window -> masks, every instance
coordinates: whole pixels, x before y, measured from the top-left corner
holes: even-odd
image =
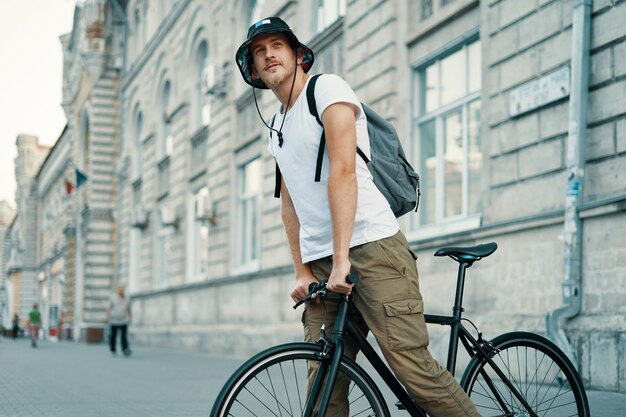
[[[162,113],[163,117],[162,130],[162,136],[160,142],[160,148],[159,150],[161,158],[171,154],[173,147],[173,137],[171,133],[171,123],[169,111],[171,92],[171,84],[169,80],[164,83],[164,86],[162,92]]]
[[[194,137],[191,142],[192,146],[191,161],[191,174],[194,175],[199,172],[205,169],[207,149],[207,136],[203,134],[198,137]]]
[[[162,231],[157,237],[156,246],[155,273],[155,277],[154,288],[161,288],[167,285],[167,266],[168,248],[167,235]]]
[[[199,46],[196,57],[197,78],[198,80],[196,93],[197,95],[197,100],[195,122],[197,127],[209,125],[211,116],[210,101],[210,97],[207,93],[206,89],[210,87],[214,80],[213,67],[209,62],[208,46],[206,41],[202,41]]]
[[[345,15],[346,11],[346,0],[315,0],[315,12],[316,20],[315,22],[316,32],[321,32],[341,17]]]
[[[158,198],[161,198],[168,194],[170,186],[170,166],[169,159],[165,159],[159,163],[158,170]]]
[[[154,260],[153,264],[155,269],[153,276],[153,288],[158,289],[166,286],[168,278],[168,261],[170,254],[170,250],[168,236],[168,228],[162,225],[163,221],[162,217],[161,206],[157,206],[155,215],[158,216],[159,220],[155,226],[155,239],[154,243],[155,247],[154,254]]]
[[[139,55],[142,44],[143,37],[142,26],[146,26],[141,24],[141,20],[142,12],[140,4],[138,4],[134,11],[134,26],[135,30],[134,35],[134,49],[135,55]]]
[[[422,202],[417,216],[412,219],[412,226],[442,223],[478,214],[481,209],[480,190],[482,167],[482,159],[480,129],[481,105],[480,98],[481,78],[481,59],[480,42],[476,40],[454,50],[450,53],[417,69],[416,74],[418,81],[419,96],[417,102],[417,115],[414,119],[414,129],[415,137],[413,151],[416,158],[421,180]]]
[[[262,13],[264,2],[264,0],[252,0],[250,3],[248,21],[248,27],[252,25],[257,22],[263,18]]]
[[[195,218],[203,212],[209,209],[205,207],[209,202],[209,189],[205,186],[196,191],[193,196],[194,204],[194,212],[193,243],[193,277],[197,280],[205,279],[208,273],[209,251],[209,224],[205,221]]]
[[[238,264],[241,266],[251,266],[259,261],[260,241],[260,202],[262,179],[261,157],[258,157],[240,166],[238,172],[238,221],[239,226],[238,253]]]
[[[135,113],[134,126],[134,162],[133,170],[134,175],[133,178],[137,178],[141,176],[143,168],[143,154],[142,150],[143,144],[142,138],[143,124],[143,116],[141,111],[138,108]]]
[[[131,292],[138,291],[141,286],[141,253],[142,233],[138,228],[132,227],[130,230],[130,255],[129,270],[130,274],[129,279],[129,289]],[[142,201],[141,196],[141,184],[140,182],[133,185],[132,194],[132,206],[131,210],[137,210],[141,208]]]

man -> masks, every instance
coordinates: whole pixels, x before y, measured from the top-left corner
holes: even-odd
[[[120,284],[117,286],[116,293],[112,295],[106,309],[106,322],[110,323],[110,340],[109,338],[111,355],[114,357],[116,356],[116,346],[117,332],[121,331],[121,342],[123,354],[128,357],[132,353],[129,347],[127,336],[128,326],[131,316],[130,303],[129,299],[125,296],[125,291],[124,286]]]
[[[324,127],[326,142],[321,182],[314,182],[317,155],[322,129],[309,111],[305,92],[314,56],[310,48],[299,42],[287,24],[279,18],[271,17],[258,22],[249,29],[247,39],[236,52],[236,60],[245,82],[256,88],[271,89],[281,104],[273,119],[268,149],[275,158],[282,174],[281,185],[281,214],[293,259],[296,281],[290,296],[295,302],[305,297],[310,283],[328,278],[328,290],[345,294],[353,293],[353,300],[379,344],[385,357],[398,378],[422,407],[433,417],[479,416],[469,399],[452,376],[433,359],[427,349],[428,336],[424,320],[422,298],[419,288],[415,254],[411,251],[385,198],[378,190],[366,165],[356,152],[357,145],[366,155],[370,154],[367,124],[361,104],[350,86],[337,75],[321,75],[315,88],[317,109]],[[319,339],[321,324],[332,329],[337,303],[329,298],[325,304],[309,303],[303,316],[305,339],[313,343]],[[352,270],[362,278],[355,288],[344,279]],[[342,398],[332,398],[330,415],[343,406]],[[356,347],[347,340],[345,354],[354,358],[357,354]]]
[[[41,327],[41,314],[38,308],[38,303],[34,303],[32,309],[29,313],[28,323],[29,331],[31,338],[31,345],[33,348],[37,347],[37,341],[40,325]]]

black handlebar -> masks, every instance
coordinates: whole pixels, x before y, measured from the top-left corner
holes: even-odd
[[[326,288],[328,282],[327,280],[323,280],[316,283],[315,282],[310,284],[308,289],[310,293],[304,298],[297,302],[292,308],[296,309],[302,304],[313,300],[317,298],[321,298],[326,296],[328,292]],[[350,284],[355,284],[361,279],[355,272],[351,272],[350,274],[346,276],[346,282]]]

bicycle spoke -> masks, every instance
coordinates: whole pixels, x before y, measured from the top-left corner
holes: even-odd
[[[271,394],[276,401],[276,402],[278,409],[279,414],[280,412],[280,417],[282,417],[282,413],[280,409],[281,407],[280,408],[281,405],[276,394],[273,383],[273,379],[269,376],[269,372],[267,368],[265,371],[267,375],[272,389],[272,393]]]
[[[292,406],[288,388],[287,385],[285,375],[284,375],[282,363],[279,366],[283,382],[283,386],[287,397],[287,401],[289,405],[290,412],[289,415],[293,417],[294,416],[293,412],[293,408]]]
[[[503,380],[498,377],[496,371],[487,361],[476,358],[471,363],[463,379],[463,386],[476,406],[485,415],[527,416],[531,414],[540,417],[559,417],[568,416],[589,417],[587,400],[578,375],[563,353],[553,343],[541,336],[524,332],[515,332],[500,336],[491,342],[497,351],[491,357],[494,366],[500,369]],[[503,411],[502,406],[508,408]]]
[[[295,361],[292,360],[291,362],[293,370],[294,378],[294,380],[296,384],[296,388],[298,396],[298,400],[300,407],[300,415],[302,415],[304,411],[303,408],[303,404],[300,392],[299,378],[297,376],[296,372]]]
[[[281,408],[287,412],[289,412],[284,405],[279,401],[278,397],[275,392],[271,392],[261,380],[256,376],[254,378],[260,386],[264,389],[266,393],[270,395],[270,397],[276,401],[278,408],[279,415],[275,413],[265,404],[263,402],[259,397],[254,394],[245,386],[245,390],[249,392],[252,397],[253,397],[273,414],[277,417],[282,416]],[[268,375],[267,377],[269,382],[273,390],[273,385],[272,378]],[[293,414],[289,414],[289,415],[293,417]]]
[[[286,351],[268,351],[267,357],[260,356],[239,371],[239,379],[235,378],[231,384],[220,395],[221,400],[214,407],[211,416],[248,417],[301,417],[306,409],[305,404],[311,400],[308,393],[309,387],[308,379],[310,370],[323,368],[329,364],[318,358],[319,347],[313,345],[309,347],[303,344],[295,344],[297,351],[289,351],[290,345],[285,345]],[[342,361],[338,375],[340,391],[347,394],[345,400],[338,402],[333,399],[331,408],[326,415],[357,417],[383,417],[388,415],[383,398],[367,375],[355,364],[348,360],[347,364]]]

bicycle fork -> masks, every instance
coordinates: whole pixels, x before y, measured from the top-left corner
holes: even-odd
[[[321,340],[324,345],[324,349],[320,355],[322,360],[317,370],[314,380],[310,385],[310,389],[303,416],[306,417],[312,417],[315,405],[321,393],[321,398],[319,405],[317,416],[324,417],[330,403],[343,355],[343,336],[348,313],[348,296],[341,296],[345,299],[339,305],[335,320],[335,324],[332,333],[332,342],[325,337],[324,328],[322,326],[322,336]]]

